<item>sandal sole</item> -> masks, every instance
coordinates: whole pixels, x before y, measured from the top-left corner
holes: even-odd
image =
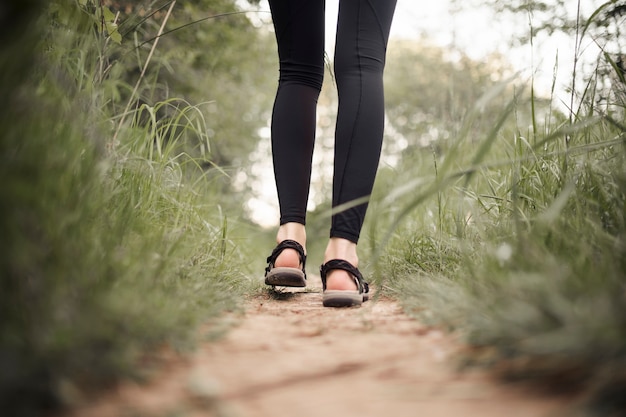
[[[364,296],[357,291],[335,290],[326,290],[323,294],[323,307],[356,307],[361,306],[364,300]]]
[[[274,267],[268,274],[265,279],[265,284],[273,286],[296,287],[306,287],[306,279],[303,272],[299,268],[279,267]]]

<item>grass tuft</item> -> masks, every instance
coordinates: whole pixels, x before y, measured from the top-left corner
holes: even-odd
[[[492,117],[493,128],[479,141],[470,140],[470,131],[462,132],[435,162],[436,178],[426,171],[434,167],[413,166],[395,176],[395,182],[414,185],[414,195],[399,187],[395,194],[398,205],[387,228],[389,239],[378,268],[386,273],[385,285],[402,300],[406,310],[426,321],[463,332],[469,345],[464,364],[490,366],[506,380],[531,381],[533,385],[570,392],[583,392],[584,409],[591,415],[623,410],[626,375],[626,168],[625,103],[617,101],[601,110],[595,104],[593,83],[587,83],[571,125],[566,115],[553,108],[543,111],[535,103],[536,97],[517,96],[500,114]],[[529,133],[523,133],[520,121],[528,119]],[[381,204],[374,209],[391,211],[390,205]],[[546,124],[539,125],[542,116]]]
[[[83,399],[93,390],[124,377],[143,377],[151,357],[156,359],[165,347],[185,352],[198,341],[200,324],[225,312],[238,309],[238,298],[250,286],[238,266],[243,264],[231,238],[227,216],[221,211],[218,179],[224,173],[203,170],[207,158],[193,159],[187,149],[203,146],[209,148],[206,123],[199,108],[180,100],[169,99],[150,107],[146,104],[130,111],[119,132],[117,146],[110,146],[118,116],[112,112],[109,99],[128,86],[107,78],[101,69],[102,40],[76,3],[60,1],[40,10],[40,19],[51,18],[51,23],[25,36],[33,48],[24,48],[24,56],[15,55],[13,65],[29,69],[23,73],[3,68],[2,91],[6,91],[7,105],[0,118],[2,128],[0,178],[2,199],[0,205],[1,266],[0,313],[0,408],[10,415],[31,415]],[[169,117],[156,116],[160,108],[167,108]]]

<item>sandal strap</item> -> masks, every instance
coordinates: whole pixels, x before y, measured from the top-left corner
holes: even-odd
[[[305,275],[305,280],[306,278],[305,266],[306,262],[306,255],[303,248],[301,244],[294,240],[287,239],[279,243],[274,249],[266,261],[268,265],[265,270],[266,276],[274,266],[277,258],[285,249],[292,249],[297,251],[299,255],[300,261],[302,265],[302,270]]]
[[[327,274],[332,270],[336,270],[338,269],[346,271],[353,276],[354,280],[357,285],[359,293],[361,294],[369,292],[369,284],[364,280],[362,275],[359,270],[350,263],[344,260],[338,259],[333,259],[321,265],[320,270],[320,274],[323,286],[323,290],[326,290],[326,282]]]

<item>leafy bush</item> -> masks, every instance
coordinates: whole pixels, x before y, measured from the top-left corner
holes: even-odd
[[[394,220],[382,242],[389,242],[381,264],[389,273],[385,284],[402,299],[407,311],[429,322],[446,325],[466,335],[469,346],[466,364],[490,365],[507,379],[532,381],[534,385],[557,390],[583,392],[584,412],[603,415],[623,411],[626,386],[626,200],[626,104],[623,100],[624,85],[614,80],[610,102],[596,95],[596,74],[591,74],[582,95],[576,99],[581,105],[568,116],[551,107],[540,113],[535,96],[520,93],[491,121],[480,141],[471,140],[472,132],[462,130],[442,153],[436,145],[421,152],[422,167],[408,162],[393,180],[405,186],[396,188]],[[612,67],[609,54],[599,57],[598,68]],[[520,121],[519,114],[529,114],[527,129]],[[517,128],[505,121],[517,117]],[[469,111],[465,125],[474,123]],[[390,210],[386,199],[379,209]]]
[[[209,146],[206,121],[200,108],[174,99],[129,108],[125,123],[112,109],[118,92],[133,90],[105,66],[119,50],[105,29],[113,30],[111,15],[87,2],[57,1],[25,11],[28,30],[13,43],[3,44],[1,77],[6,106],[1,115],[0,168],[1,193],[0,218],[2,288],[0,292],[0,409],[11,415],[30,415],[38,410],[73,401],[71,394],[107,384],[124,374],[138,376],[137,360],[155,355],[165,346],[186,350],[195,342],[199,324],[227,310],[237,309],[236,299],[247,285],[238,266],[242,264],[230,240],[227,219],[220,206],[219,179],[222,175],[218,170],[204,171],[203,162],[190,157],[188,137],[201,138]],[[168,108],[169,118],[154,117],[159,107]],[[104,32],[93,20],[108,19]]]

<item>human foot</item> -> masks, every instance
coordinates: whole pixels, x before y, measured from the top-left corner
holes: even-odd
[[[363,301],[367,300],[367,294],[369,291],[369,286],[364,280],[358,268],[358,257],[356,251],[356,243],[340,238],[331,238],[325,252],[325,263],[321,266],[320,271],[323,287],[323,305],[327,307],[343,307],[360,306]]]
[[[265,270],[265,284],[275,286],[306,287],[306,274],[305,270],[306,258],[306,252],[304,246],[306,240],[306,236],[303,225],[295,223],[287,223],[279,228],[277,235],[277,245],[267,259],[268,265]]]
[[[303,247],[297,242],[293,240],[284,240],[274,248],[271,254],[267,259],[268,265],[265,270],[265,284],[275,286],[298,287],[306,287],[306,274],[305,270],[306,258]],[[299,267],[291,267],[277,266],[276,263],[280,254],[287,250],[292,251],[298,254],[299,260],[296,264]]]
[[[358,264],[357,247],[356,243],[340,238],[331,238],[326,249],[324,259],[324,265],[331,260],[343,260],[347,262],[355,268],[358,268]],[[327,272],[326,281],[326,289],[331,290],[349,290],[353,291],[358,289],[353,277],[348,271],[341,269],[332,269]]]
[[[302,247],[305,257],[306,255],[306,233],[304,225],[293,222],[289,222],[280,226],[277,234],[276,241],[278,245],[287,240],[292,240],[298,243]],[[296,268],[301,266],[301,254],[296,250],[287,248],[280,253],[277,257],[274,265],[277,267],[287,267]]]
[[[322,298],[324,307],[348,307],[359,306],[368,299],[369,286],[364,280],[359,270],[348,262],[340,259],[334,259],[325,263],[321,266],[320,271],[323,287],[323,294]],[[343,272],[348,273],[353,284],[356,289],[329,289],[327,286],[327,279],[331,271],[338,272]]]

